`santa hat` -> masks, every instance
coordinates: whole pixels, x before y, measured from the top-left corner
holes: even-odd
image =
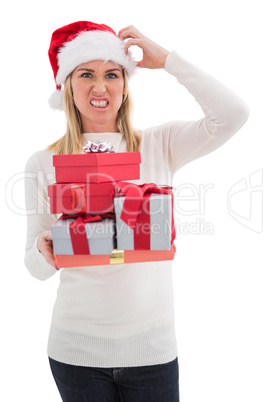
[[[62,109],[63,97],[63,92],[61,88],[69,74],[79,65],[91,61],[98,60],[111,61],[122,66],[130,76],[135,71],[136,63],[130,55],[125,53],[125,46],[123,42],[110,27],[102,24],[97,24],[87,21],[79,21],[60,28],[53,32],[48,53],[56,84],[56,90],[50,97],[49,102],[50,106],[55,109]]]

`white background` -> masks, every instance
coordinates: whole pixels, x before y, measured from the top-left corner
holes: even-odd
[[[174,185],[182,188],[175,218],[179,224],[176,243],[177,253],[174,265],[174,286],[180,370],[180,393],[182,402],[253,402],[267,402],[268,355],[267,340],[268,275],[267,270],[267,132],[267,22],[263,1],[245,2],[241,0],[197,0],[160,2],[139,0],[132,2],[103,0],[99,2],[77,1],[37,1],[10,2],[1,9],[1,135],[2,141],[1,164],[1,189],[6,188],[6,203],[1,196],[1,242],[2,248],[1,279],[1,353],[2,381],[0,399],[6,402],[24,400],[28,402],[60,401],[47,361],[46,346],[51,314],[59,280],[58,274],[44,283],[30,276],[23,263],[24,256],[26,221],[24,206],[23,173],[25,162],[32,153],[46,146],[64,134],[65,122],[63,114],[50,109],[46,101],[54,90],[54,81],[47,55],[51,34],[56,28],[78,20],[88,20],[109,25],[115,30],[131,24],[168,50],[176,49],[182,56],[216,77],[240,95],[250,107],[251,114],[247,123],[232,139],[219,150],[186,166],[177,173]],[[174,119],[198,119],[202,117],[202,111],[188,92],[164,71],[149,71],[141,70],[131,81],[135,110],[134,122],[136,127],[143,128]],[[209,186],[203,198],[201,191],[204,186]],[[213,234],[205,234],[205,227],[211,229]],[[188,195],[188,200],[181,198]]]

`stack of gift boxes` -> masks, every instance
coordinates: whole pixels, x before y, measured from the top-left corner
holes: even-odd
[[[96,143],[89,142],[84,148],[84,154],[58,155],[53,155],[53,165],[55,169],[56,183],[48,186],[48,195],[50,199],[50,212],[54,214],[62,214],[51,228],[51,233],[53,241],[53,250],[57,267],[62,268],[95,265],[103,265],[151,261],[172,260],[175,254],[175,247],[174,243],[175,233],[173,213],[173,196],[172,189],[167,186],[158,186],[152,183],[137,185],[124,180],[136,180],[140,178],[140,152],[114,153],[110,145],[100,141]]]

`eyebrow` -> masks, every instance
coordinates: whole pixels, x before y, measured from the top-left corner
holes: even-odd
[[[76,71],[85,71],[94,73],[95,71],[96,70],[85,68],[81,68]],[[121,70],[117,68],[111,68],[113,69],[109,69],[105,71],[105,73],[114,72],[112,71],[117,71],[121,72]]]

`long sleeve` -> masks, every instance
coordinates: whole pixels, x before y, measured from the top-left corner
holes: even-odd
[[[244,101],[232,91],[213,77],[196,67],[184,59],[173,50],[167,58],[165,67],[166,71],[174,76],[180,84],[184,85],[187,89],[194,97],[204,112],[204,118],[196,121],[176,121],[165,123],[161,126],[153,127],[144,131],[143,141],[147,144],[144,148],[148,149],[148,141],[158,145],[151,146],[155,155],[150,157],[150,162],[158,166],[160,157],[167,169],[173,174],[184,165],[215,150],[227,141],[244,125],[248,118],[249,112],[248,108]],[[158,154],[161,150],[162,155]]]
[[[47,195],[47,185],[51,180],[53,183],[53,171],[51,167],[51,173],[47,169],[47,166],[51,166],[53,163],[47,163],[51,158],[51,154],[45,151],[41,151],[31,156],[27,163],[25,170],[25,198],[27,213],[27,235],[25,257],[25,264],[32,276],[40,280],[46,280],[57,272],[55,268],[46,262],[45,258],[43,256],[39,251],[37,247],[37,238],[43,231],[51,229],[50,227],[56,219],[56,215],[51,215],[49,211],[49,203]],[[46,169],[42,168],[42,164]]]

